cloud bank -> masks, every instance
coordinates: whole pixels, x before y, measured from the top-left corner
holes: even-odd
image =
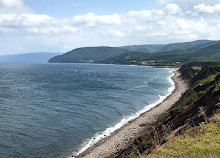
[[[158,43],[165,43],[181,41],[188,41],[200,39],[205,39],[220,40],[220,3],[214,1],[208,4],[201,0],[190,1],[186,0],[160,0],[161,9],[135,11],[131,11],[123,14],[101,15],[97,15],[93,13],[89,13],[84,15],[79,15],[67,18],[57,18],[42,14],[35,14],[29,7],[25,6],[24,1],[20,0],[0,0],[0,34],[11,33],[18,34],[21,36],[39,44],[48,45],[51,47],[59,47],[60,50],[65,51],[78,47],[85,46],[107,45],[114,46],[135,44]]]
[[[20,13],[29,12],[32,10],[29,7],[25,6],[24,1],[22,0],[0,0],[0,13]]]

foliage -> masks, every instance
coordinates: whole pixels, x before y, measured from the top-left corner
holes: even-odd
[[[209,61],[216,62],[220,61],[220,41],[195,41],[191,42],[177,43],[165,45],[144,45],[136,46],[114,47],[95,47],[79,48],[71,51],[59,56],[57,56],[49,60],[49,62],[68,63],[93,63],[116,64],[122,64],[145,65],[153,65],[162,66],[166,65],[171,66],[192,62],[207,62]]]
[[[145,63],[145,65],[175,65],[180,62],[181,63],[197,62],[220,61],[220,42],[212,41],[214,42],[209,42],[205,45],[199,44],[192,47],[191,48],[193,42],[190,43],[181,43],[171,44],[169,49],[163,49],[163,48],[159,51],[155,53],[146,53],[132,52],[121,55],[117,57],[110,58],[106,60],[103,61],[103,63],[125,64],[135,64],[139,65],[140,64]],[[185,44],[187,45],[185,49],[184,47]],[[166,47],[169,45],[165,46]]]
[[[114,47],[87,47],[85,48],[78,48],[64,54],[59,56],[57,56],[49,60],[49,62],[66,63],[98,63],[105,59],[115,57],[128,52],[127,50],[122,49]]]
[[[219,122],[214,124],[209,124],[205,125],[202,127],[195,127],[187,131],[184,136],[178,136],[174,142],[169,143],[164,146],[160,147],[153,151],[150,155],[144,157],[157,158],[165,158],[169,157],[170,158],[174,157],[177,158],[189,158],[193,157],[198,158],[204,158],[208,157],[217,158],[220,156],[220,126]]]
[[[174,107],[172,108],[168,111],[168,115],[164,121],[163,124],[166,125],[177,116],[184,110],[184,107]]]
[[[193,67],[192,65],[192,69],[196,71],[200,71],[201,69],[201,67],[197,67],[195,66]]]
[[[138,45],[126,46],[120,47],[120,48],[128,50],[132,52],[136,52],[147,53],[153,53],[158,51],[162,49],[165,45],[163,44],[158,44],[153,45]]]
[[[133,154],[129,157],[132,158],[140,158],[138,155],[134,154]]]
[[[220,89],[220,84],[219,83],[215,85],[215,87],[214,92],[218,92]]]
[[[204,79],[197,81],[196,83],[192,88],[194,89],[200,86],[203,86],[210,83],[214,80],[217,75],[216,74],[212,74],[214,75],[211,75],[208,77]]]

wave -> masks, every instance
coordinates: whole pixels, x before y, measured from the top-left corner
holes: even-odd
[[[168,88],[168,94],[164,96],[159,95],[159,100],[154,103],[150,104],[146,106],[141,110],[130,116],[124,117],[120,122],[113,126],[106,129],[105,131],[97,133],[90,139],[89,139],[82,144],[81,147],[78,152],[74,152],[72,157],[77,156],[84,152],[89,148],[96,144],[101,140],[109,136],[115,131],[119,129],[132,120],[138,117],[143,113],[149,110],[155,106],[161,103],[165,99],[173,92],[175,88],[175,84],[172,78],[174,75],[172,68],[170,72],[172,74],[166,79],[170,82],[171,86],[171,87]]]

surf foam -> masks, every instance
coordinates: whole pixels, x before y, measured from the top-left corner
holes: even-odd
[[[73,153],[71,157],[77,156],[84,152],[89,148],[96,144],[101,140],[109,136],[115,131],[119,129],[130,121],[138,117],[143,113],[149,110],[155,106],[159,104],[173,92],[175,88],[175,84],[172,78],[174,75],[172,68],[170,71],[171,75],[166,79],[170,82],[171,86],[172,87],[168,88],[168,94],[164,96],[159,95],[159,100],[154,103],[150,104],[146,106],[141,110],[130,116],[126,117],[125,117],[118,123],[115,126],[107,128],[105,131],[97,133],[90,139],[89,139],[82,144],[80,150],[77,152]]]

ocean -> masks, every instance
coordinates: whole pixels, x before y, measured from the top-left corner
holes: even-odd
[[[88,64],[33,64],[11,63],[0,63],[0,158],[67,158],[73,154],[77,154],[83,151],[98,141],[140,114],[161,101],[173,90],[174,85],[171,80],[172,70],[167,68],[158,68],[143,66],[110,65]]]

